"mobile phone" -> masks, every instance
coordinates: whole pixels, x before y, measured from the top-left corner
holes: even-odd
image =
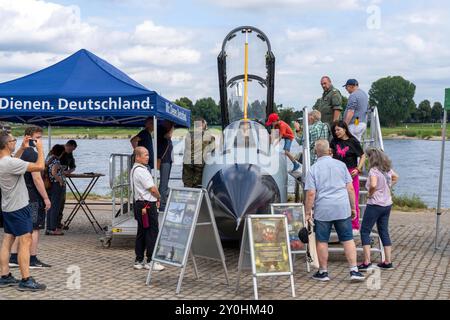
[[[35,141],[36,143],[36,140],[30,139],[29,142],[29,146],[31,147],[35,147],[36,146]]]

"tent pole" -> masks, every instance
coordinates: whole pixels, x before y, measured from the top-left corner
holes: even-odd
[[[156,186],[158,185],[157,170],[157,126],[157,119],[155,115],[153,118],[153,125],[154,129],[153,130],[154,134],[153,141],[153,164],[154,168],[153,171],[153,176],[154,182]]]
[[[51,150],[51,146],[52,142],[51,135],[52,131],[51,133],[51,126],[49,123],[48,128],[48,149],[49,153]]]
[[[437,217],[436,222],[436,229],[435,246],[435,250],[436,250],[440,249],[438,245],[439,236],[440,218],[442,214],[441,209],[442,192],[443,186],[443,173],[444,169],[445,147],[446,137],[447,115],[447,111],[448,110],[444,109],[444,115],[442,129],[442,148],[441,152],[440,175],[439,181],[438,198],[438,202],[436,212]]]

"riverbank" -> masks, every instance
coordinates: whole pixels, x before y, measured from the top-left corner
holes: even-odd
[[[81,127],[54,127],[52,130],[52,138],[57,139],[130,139],[139,132],[140,128],[104,127],[95,127],[89,128]],[[383,138],[389,140],[422,140],[437,141],[441,140],[442,131],[441,124],[409,124],[390,128],[388,127],[382,128]],[[183,138],[188,130],[184,128],[179,128],[174,131],[173,137],[177,140]],[[12,127],[13,135],[18,136],[23,135],[24,125],[17,125]],[[219,135],[222,131],[220,126],[214,126],[209,128],[213,134]],[[450,139],[450,124],[447,129],[447,138]],[[45,129],[44,136],[48,135]]]

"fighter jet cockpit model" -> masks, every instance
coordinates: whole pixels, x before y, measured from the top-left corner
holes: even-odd
[[[237,240],[241,238],[244,218],[248,214],[270,214],[270,203],[287,202],[287,178],[286,159],[280,145],[271,145],[269,132],[264,126],[265,121],[274,108],[274,78],[275,60],[268,37],[261,31],[253,27],[246,26],[234,29],[225,38],[218,59],[220,98],[223,131],[222,142],[212,155],[206,157],[202,184],[207,188],[212,204],[217,223],[222,240]]]

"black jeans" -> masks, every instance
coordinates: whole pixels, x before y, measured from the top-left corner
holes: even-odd
[[[50,192],[51,209],[48,211],[47,222],[47,228],[45,228],[49,231],[55,231],[55,230],[58,226],[58,218],[60,210],[61,200],[65,188],[60,186],[59,182],[52,182]]]
[[[136,201],[134,208],[134,214],[138,224],[138,228],[137,233],[135,247],[136,261],[143,261],[145,250],[146,252],[147,262],[151,261],[159,230],[158,221],[158,213],[156,203],[152,202]],[[150,206],[147,210],[147,214],[149,215],[149,227],[144,229],[142,218],[142,210],[146,204]]]
[[[62,193],[60,207],[58,215],[57,224],[57,226],[58,228],[62,227],[63,213],[65,206],[66,198],[66,194],[67,190],[66,189],[66,184],[63,188]]]
[[[169,190],[168,186],[170,178],[171,169],[172,167],[172,163],[168,162],[166,163],[161,163],[160,170],[160,176],[161,178],[159,188],[159,192],[161,196],[161,202],[160,211],[164,211],[166,204],[168,196]]]

